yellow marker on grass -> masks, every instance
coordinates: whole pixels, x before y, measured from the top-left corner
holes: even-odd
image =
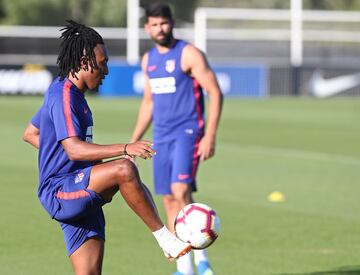
[[[271,202],[283,202],[285,201],[285,197],[284,194],[278,191],[275,191],[271,193],[268,196],[268,201]]]

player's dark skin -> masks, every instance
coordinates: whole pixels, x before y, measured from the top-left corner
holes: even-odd
[[[97,164],[93,167],[91,171],[88,189],[92,190],[99,194],[102,198],[108,201],[119,191],[129,206],[144,222],[151,231],[156,231],[164,226],[158,215],[150,193],[146,187],[141,182],[138,171],[133,162],[128,159],[124,158]],[[99,161],[110,158],[121,156],[125,154],[125,144],[100,145],[86,142],[76,137],[71,137],[60,141],[70,160],[77,161]],[[94,275],[101,274],[103,256],[104,254],[104,240],[96,237],[89,239],[83,244],[69,257],[76,275]],[[93,71],[86,69],[87,58],[83,56],[82,67],[74,78],[70,73],[67,78],[82,92],[93,89],[99,86],[104,78],[108,73],[107,63],[108,58],[105,46],[102,44],[98,44],[94,49],[97,65]],[[127,144],[126,151],[127,155],[136,156],[145,159],[151,159],[154,152],[151,141],[141,141]],[[23,139],[33,145],[34,147],[39,148],[39,138],[40,130],[30,123],[24,132]]]

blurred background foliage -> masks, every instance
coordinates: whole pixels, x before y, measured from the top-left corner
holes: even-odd
[[[93,26],[116,27],[125,27],[126,23],[126,4],[127,0],[104,0],[100,1],[92,0],[0,0],[0,24],[5,25],[63,25],[65,19],[72,19]],[[236,0],[171,0],[165,1],[172,6],[179,26],[188,23],[193,22],[193,16],[195,7],[224,7],[247,8],[275,8],[280,9],[285,8],[289,8],[290,0],[244,0],[240,1]],[[342,10],[360,10],[360,0],[303,0],[303,5],[305,9]],[[153,0],[140,0],[141,7],[153,2]]]

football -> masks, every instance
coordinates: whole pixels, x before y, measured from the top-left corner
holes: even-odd
[[[220,222],[219,218],[214,210],[209,206],[205,204],[201,203],[193,203],[184,207],[178,214],[175,220],[175,232],[178,238],[186,242],[190,243],[193,249],[203,249],[211,245],[217,238],[219,234],[220,226]]]

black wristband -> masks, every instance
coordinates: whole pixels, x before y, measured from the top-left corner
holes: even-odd
[[[127,148],[128,144],[125,144],[124,149],[124,154],[127,155],[128,155],[126,148]]]

